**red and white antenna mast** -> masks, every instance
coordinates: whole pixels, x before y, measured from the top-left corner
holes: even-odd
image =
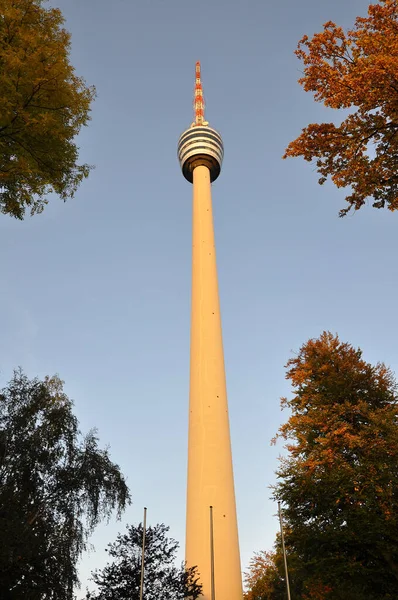
[[[205,126],[209,123],[204,119],[205,104],[204,100],[202,84],[201,79],[201,66],[198,60],[195,67],[195,79],[194,102],[194,110],[195,120],[192,126]]]

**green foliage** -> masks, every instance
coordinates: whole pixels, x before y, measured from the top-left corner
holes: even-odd
[[[78,149],[74,141],[81,128],[88,123],[90,106],[95,94],[94,88],[88,88],[82,78],[77,77],[69,61],[70,35],[62,27],[64,20],[59,9],[43,9],[43,0],[0,0],[0,211],[20,219],[24,216],[27,207],[32,214],[41,212],[47,202],[47,195],[53,191],[64,200],[73,196],[79,185],[89,172],[89,165],[77,165]]]
[[[162,523],[146,529],[145,553],[144,562],[145,567],[144,594],[145,600],[181,600],[188,598],[195,600],[200,596],[202,588],[198,581],[198,575],[195,568],[186,569],[183,565],[178,569],[175,565],[176,553],[179,546],[178,542],[166,536],[169,529]],[[127,526],[127,533],[118,535],[116,541],[108,545],[108,553],[113,560],[102,570],[93,572],[92,578],[98,589],[98,593],[87,593],[86,600],[139,600],[143,535],[143,527],[141,523],[138,527],[132,526]]]
[[[128,489],[118,466],[111,462],[108,451],[99,449],[95,432],[90,432],[85,438],[81,438],[71,400],[64,394],[61,381],[56,377],[43,380],[29,380],[22,372],[16,372],[12,380],[0,394],[0,599],[5,600],[72,600],[73,586],[78,582],[76,564],[86,545],[88,536],[102,519],[108,519],[115,509],[119,516],[129,499]]]
[[[383,364],[371,365],[363,360],[361,352],[326,331],[317,340],[309,340],[288,363],[287,377],[293,385],[293,397],[281,402],[292,411],[289,420],[281,427],[280,435],[288,441],[288,458],[282,459],[274,494],[285,505],[286,547],[293,565],[292,580],[301,586],[302,598],[322,600],[382,600],[398,598],[398,422],[396,384],[393,374]]]

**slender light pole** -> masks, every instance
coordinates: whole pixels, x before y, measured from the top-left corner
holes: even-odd
[[[148,508],[144,507],[143,531],[142,553],[141,570],[140,592],[140,600],[143,600],[143,595],[144,575],[144,567],[145,569],[144,562],[145,550],[146,528],[146,519],[147,509]]]
[[[213,518],[213,506],[210,506],[210,546],[211,568],[211,600],[215,600],[215,580],[214,559],[214,541]]]
[[[281,509],[280,502],[279,500],[278,503],[278,509],[280,524],[281,537],[284,560],[285,571],[286,581],[287,594],[288,600],[291,600],[290,589],[287,560],[285,545],[284,538],[284,534]]]

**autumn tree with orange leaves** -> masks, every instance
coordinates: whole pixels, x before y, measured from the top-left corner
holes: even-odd
[[[282,400],[282,405],[291,410],[291,416],[278,433],[287,441],[288,454],[281,462],[274,494],[284,507],[285,539],[288,556],[293,567],[291,575],[292,583],[300,592],[295,598],[310,600],[381,600],[398,598],[398,409],[396,381],[391,371],[383,364],[372,365],[363,360],[361,351],[325,331],[319,338],[310,340],[302,346],[298,354],[287,363],[287,376],[293,386],[293,397]]]
[[[314,35],[311,39],[306,35],[300,40],[296,54],[303,63],[305,73],[299,80],[305,91],[313,92],[315,100],[333,109],[349,109],[349,114],[338,127],[334,123],[311,124],[304,129],[299,137],[288,145],[283,158],[301,156],[307,161],[314,162],[320,175],[319,184],[324,183],[329,176],[338,188],[351,188],[346,200],[349,206],[340,211],[340,216],[346,215],[351,209],[359,210],[370,197],[375,208],[387,207],[391,211],[398,209],[398,0],[380,0],[380,3],[369,5],[367,18],[358,17],[353,28],[345,33],[342,28],[331,22],[326,23],[322,32]]]
[[[0,212],[22,219],[27,209],[32,214],[41,212],[47,203],[49,194],[54,193],[64,200],[72,197],[83,179],[88,176],[90,166],[78,163],[78,149],[75,139],[80,130],[89,120],[90,105],[95,95],[95,88],[87,87],[83,79],[77,75],[70,61],[70,35],[63,27],[64,19],[60,10],[52,7],[46,8],[44,0],[0,0]]]
[[[286,589],[284,580],[281,571],[283,568],[283,558],[280,552],[273,551],[273,552],[261,551],[255,553],[250,562],[248,570],[244,573],[244,580],[246,591],[244,596],[244,600],[285,600],[286,594]]]

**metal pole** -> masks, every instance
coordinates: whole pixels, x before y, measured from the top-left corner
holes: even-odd
[[[143,531],[142,553],[141,570],[140,592],[140,597],[139,595],[140,600],[143,600],[143,595],[144,575],[144,566],[145,568],[144,562],[145,550],[146,528],[146,519],[147,509],[148,508],[144,507]]]
[[[213,506],[210,506],[210,545],[211,567],[211,600],[215,600],[215,580],[214,559],[214,542],[213,519]]]
[[[288,572],[287,558],[286,554],[284,538],[284,533],[283,529],[282,516],[280,504],[280,501],[278,501],[278,509],[280,524],[281,536],[283,553],[286,579],[286,583],[287,593],[288,600],[291,600],[290,592],[290,588]]]

